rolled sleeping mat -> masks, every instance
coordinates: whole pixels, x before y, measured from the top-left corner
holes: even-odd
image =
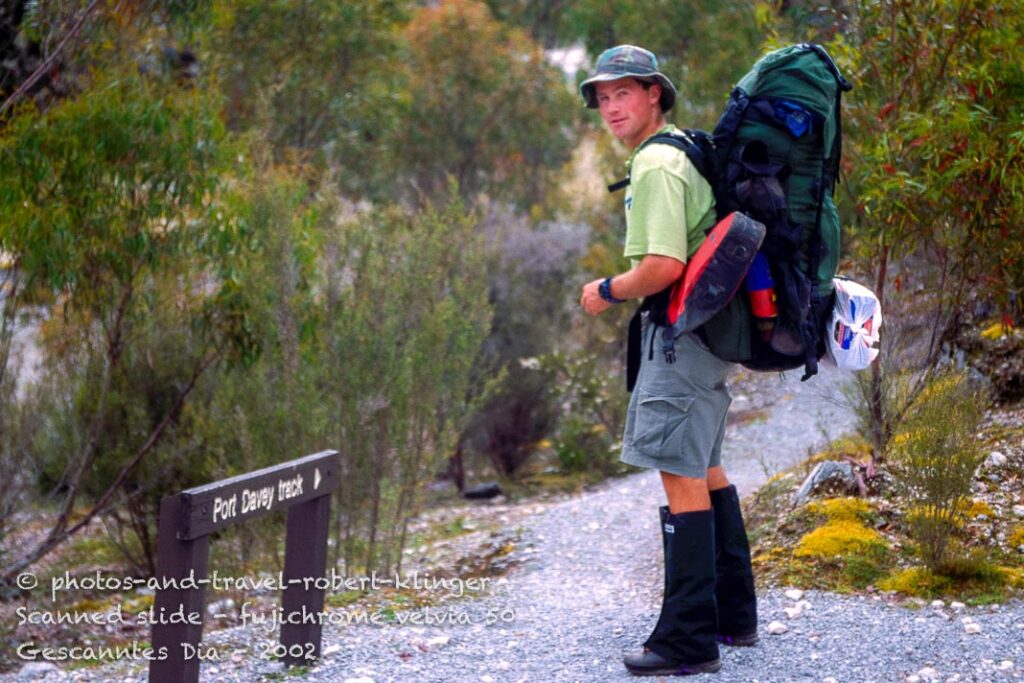
[[[734,211],[714,226],[696,252],[686,265],[683,275],[672,288],[667,315],[668,321],[676,334],[693,331],[725,307],[741,286],[765,236],[765,226],[741,213]]]

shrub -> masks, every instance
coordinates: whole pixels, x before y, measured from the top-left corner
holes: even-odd
[[[605,474],[620,472],[618,457],[626,407],[627,403],[615,394],[622,379],[616,374],[612,373],[593,355],[578,352],[568,353],[557,352],[544,357],[542,365],[554,379],[548,386],[553,399],[561,408],[560,420],[553,441],[562,472],[596,471]]]
[[[900,468],[900,485],[913,506],[906,518],[911,536],[917,543],[922,557],[930,570],[940,573],[947,562],[950,548],[949,540],[970,509],[969,494],[975,472],[982,459],[982,453],[975,435],[983,417],[986,403],[985,397],[969,386],[963,374],[947,373],[937,377],[918,396],[901,428],[892,442],[892,457]]]

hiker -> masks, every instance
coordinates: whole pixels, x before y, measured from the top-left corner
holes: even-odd
[[[628,408],[621,460],[632,465],[659,469],[669,505],[661,508],[665,569],[663,604],[658,622],[642,650],[625,656],[624,665],[636,675],[682,675],[716,671],[721,668],[718,645],[751,646],[757,642],[756,602],[748,543],[735,487],[730,484],[719,460],[730,398],[725,382],[733,365],[712,355],[695,334],[687,333],[675,340],[675,362],[654,350],[656,327],[644,316],[642,320],[642,360]],[[640,145],[654,134],[678,130],[665,122],[665,114],[676,103],[677,89],[659,70],[656,55],[640,47],[621,45],[601,53],[592,76],[579,87],[587,108],[596,108],[611,132],[633,152],[628,162],[630,179],[625,198],[626,225],[625,256],[633,261],[631,270],[585,284],[580,302],[587,314],[598,315],[613,305],[654,295],[673,285],[715,221],[715,205],[712,189],[681,150],[666,144]]]

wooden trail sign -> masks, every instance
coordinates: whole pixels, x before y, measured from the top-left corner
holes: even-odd
[[[326,576],[328,529],[331,495],[339,483],[339,463],[337,451],[325,451],[264,469],[187,490],[161,500],[158,534],[157,577],[162,586],[154,600],[151,644],[155,653],[166,652],[167,657],[151,659],[149,669],[150,683],[196,683],[199,679],[201,633],[208,559],[209,534],[237,523],[278,510],[288,509],[283,580],[281,643],[286,664],[310,663],[319,658],[322,626],[316,617],[323,611],[325,590],[316,588],[313,580]]]

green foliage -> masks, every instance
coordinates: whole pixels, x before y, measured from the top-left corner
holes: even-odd
[[[1019,314],[1020,292],[1024,286],[1024,243],[1013,229],[1024,215],[1024,167],[1021,163],[1024,72],[1010,55],[1018,51],[1024,24],[1024,9],[1016,2],[958,2],[951,0],[867,0],[854,3],[843,11],[796,2],[775,24],[775,40],[823,40],[855,88],[844,101],[845,160],[845,222],[857,268],[868,274],[887,314],[882,334],[882,359],[859,383],[861,404],[876,457],[881,457],[909,406],[930,378],[945,342],[949,342],[961,318],[978,303],[998,307],[1007,319]]]
[[[327,238],[325,268],[325,398],[333,416],[330,438],[344,453],[341,504],[344,518],[341,543],[346,567],[388,567],[397,562],[407,518],[416,509],[418,488],[452,450],[472,406],[468,400],[471,379],[490,321],[482,246],[474,217],[457,202],[411,215],[394,207],[354,214],[334,226]],[[370,542],[364,557],[353,558],[354,542],[362,530],[367,530]]]
[[[878,588],[910,596],[929,599],[952,595],[962,596],[971,604],[983,604],[1002,602],[1013,582],[1008,572],[992,564],[981,556],[971,556],[945,562],[937,571],[922,566],[895,570],[877,583]]]
[[[491,331],[484,345],[485,361],[482,366],[485,377],[492,369],[505,371],[506,377],[472,420],[464,435],[464,441],[470,451],[486,456],[501,475],[512,475],[537,452],[537,442],[549,435],[556,422],[558,409],[549,387],[553,378],[546,372],[538,372],[536,359],[561,342],[569,323],[566,303],[566,283],[573,281],[576,271],[576,256],[585,239],[582,226],[559,223],[534,223],[522,217],[491,209],[485,223],[491,300],[494,305],[494,318]]]
[[[436,6],[418,9],[404,30],[405,52],[396,70],[402,95],[398,113],[401,123],[383,142],[392,155],[390,166],[397,169],[416,197],[432,197],[445,190],[450,175],[456,180],[465,198],[475,197],[480,191],[527,207],[541,202],[551,181],[548,171],[565,163],[575,139],[568,126],[576,104],[560,72],[546,61],[543,52],[525,34],[495,21],[483,5],[473,0],[444,0]]]
[[[952,2],[948,0],[892,0],[860,4],[856,33],[836,45],[841,58],[852,63],[858,90],[850,108],[858,159],[856,175],[863,218],[857,227],[866,233],[865,247],[877,240],[901,254],[926,249],[938,255],[952,285],[980,287],[1004,301],[1009,292],[1021,287],[1020,240],[1009,240],[1011,227],[1024,209],[1021,172],[1024,72],[1016,62],[1005,58],[1019,47],[1024,15],[1018,3]],[[950,296],[963,296],[955,289]]]
[[[306,0],[288,0],[281,2],[251,2],[247,0],[215,0],[212,4],[212,25],[207,39],[212,65],[229,100],[228,119],[235,130],[254,130],[270,142],[278,158],[340,164],[339,178],[345,188],[355,191],[367,189],[365,183],[373,166],[374,143],[394,121],[394,88],[386,67],[395,57],[399,35],[396,28],[405,17],[403,3],[386,0],[359,2],[310,2]]]
[[[621,470],[618,458],[627,403],[621,391],[621,377],[609,372],[608,368],[593,355],[556,352],[542,359],[545,369],[553,378],[547,385],[561,411],[558,426],[554,433],[553,444],[562,472],[594,472],[613,475]]]
[[[986,398],[970,387],[963,375],[946,374],[931,383],[918,397],[900,431],[894,439],[892,457],[901,466],[900,480],[908,498],[917,504],[917,512],[907,518],[911,535],[918,542],[922,557],[930,570],[939,574],[947,561],[951,538],[969,507],[969,495],[975,471],[982,460],[982,451],[975,436],[984,414]]]
[[[733,0],[699,0],[684,3],[661,0],[654,2],[643,0],[586,0],[574,3],[564,10],[559,24],[564,40],[582,39],[593,58],[606,48],[621,43],[637,44],[655,52],[664,71],[682,93],[677,106],[670,115],[682,126],[710,128],[716,123],[731,88],[756,60],[762,37],[752,3]]]
[[[252,356],[256,350],[237,297],[236,262],[245,255],[242,228],[224,201],[224,176],[234,168],[233,151],[217,115],[216,102],[198,90],[181,89],[128,72],[98,74],[92,88],[41,113],[25,106],[0,134],[0,251],[10,254],[15,268],[48,311],[41,342],[47,353],[43,380],[28,402],[35,417],[28,424],[34,431],[18,437],[30,445],[43,470],[39,486],[60,485],[61,516],[41,550],[59,539],[80,493],[105,504],[137,463],[169,432],[194,381],[221,355]]]
[[[233,227],[213,214],[204,214],[224,168],[223,132],[210,101],[198,93],[162,92],[136,77],[130,75],[97,83],[95,89],[36,118],[28,109],[0,136],[0,205],[6,218],[0,245],[16,256],[18,268],[57,291],[70,292],[79,306],[102,306],[121,293],[114,286],[133,282],[141,270],[159,264],[163,256],[194,248],[210,256],[227,250]]]

